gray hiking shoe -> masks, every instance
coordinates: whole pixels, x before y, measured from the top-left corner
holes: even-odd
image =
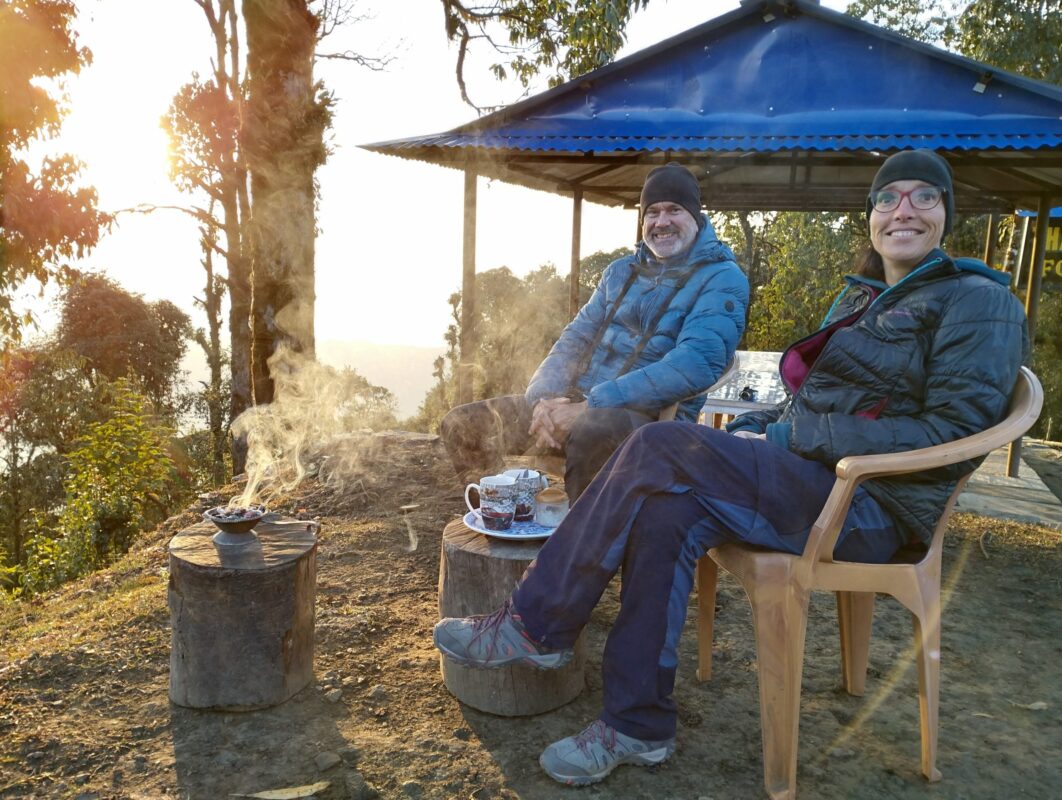
[[[492,614],[460,618],[446,618],[435,624],[433,638],[435,647],[450,659],[461,665],[474,668],[491,669],[520,664],[542,669],[555,669],[563,666],[571,660],[574,653],[573,649],[550,650],[537,644],[528,636],[518,614],[513,613],[511,601],[507,601],[500,609]]]
[[[616,767],[623,764],[647,766],[663,763],[675,752],[675,738],[659,741],[644,741],[622,734],[600,719],[593,722],[582,732],[554,743],[547,747],[540,756],[539,762],[548,775],[561,783],[578,786],[600,782]]]

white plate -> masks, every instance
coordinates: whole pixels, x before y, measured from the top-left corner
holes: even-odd
[[[481,516],[478,511],[468,511],[462,521],[468,528],[492,537],[511,540],[536,540],[548,538],[554,532],[556,528],[543,526],[534,521],[520,522],[514,521],[509,529],[501,531],[490,530],[483,525]]]

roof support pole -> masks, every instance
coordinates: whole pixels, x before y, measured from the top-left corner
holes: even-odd
[[[570,269],[569,318],[573,319],[580,308],[580,294],[579,290],[580,270],[582,209],[583,194],[582,189],[575,189],[573,196],[572,219],[571,256]]]
[[[989,215],[985,244],[983,261],[988,265],[992,266],[996,258],[996,252],[1000,218],[999,214],[994,213]]]
[[[460,404],[473,402],[473,382],[475,365],[477,333],[475,323],[476,290],[475,286],[476,260],[475,255],[476,241],[477,186],[478,174],[473,170],[466,167],[464,179],[463,259],[461,314],[461,327],[459,343],[460,357],[458,376],[457,399]]]
[[[1041,196],[1039,200],[1034,250],[1030,264],[1027,294],[1025,300],[1025,304],[1030,340],[1035,350],[1035,339],[1036,321],[1041,290],[1051,206],[1051,196]],[[1007,473],[1008,477],[1017,477],[1020,464],[1021,438],[1009,444]]]
[[[1048,230],[1050,218],[1051,200],[1050,196],[1040,196],[1037,215],[1033,255],[1030,266],[1029,280],[1028,284],[1029,288],[1025,300],[1025,306],[1028,322],[1030,340],[1035,344],[1035,333],[1046,251]]]
[[[1030,218],[1026,216],[1021,217],[1018,247],[1016,255],[1012,278],[1012,289],[1020,298],[1021,294],[1021,283],[1028,258],[1029,252],[1028,246],[1029,236],[1029,224]]]

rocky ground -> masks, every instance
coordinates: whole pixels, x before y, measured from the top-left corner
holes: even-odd
[[[0,605],[0,798],[181,798],[209,800],[322,783],[317,798],[640,798],[725,800],[763,797],[755,654],[747,602],[735,583],[721,579],[712,682],[695,681],[695,636],[685,637],[676,695],[680,711],[677,754],[666,764],[652,769],[623,768],[597,787],[562,788],[540,772],[536,756],[547,743],[577,731],[595,715],[601,701],[600,652],[618,598],[613,586],[591,620],[585,691],[570,705],[537,717],[505,720],[461,706],[443,687],[429,632],[435,619],[441,530],[464,506],[432,438],[384,435],[364,456],[361,476],[338,491],[311,480],[271,505],[291,516],[318,518],[322,524],[317,561],[315,683],[273,709],[242,714],[196,711],[168,703],[170,632],[166,602],[167,544],[172,534],[198,518],[194,508],[145,538],[123,562],[38,601]],[[813,600],[804,675],[799,785],[802,798],[868,799],[1054,797],[1061,782],[1062,684],[1056,678],[1062,647],[1059,532],[959,514],[946,543],[940,757],[941,784],[928,785],[919,773],[917,678],[910,662],[910,616],[894,600],[879,600],[866,697],[850,697],[841,690],[834,600],[825,594]]]

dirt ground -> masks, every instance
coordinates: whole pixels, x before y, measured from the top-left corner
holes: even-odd
[[[166,602],[167,544],[172,534],[198,518],[195,509],[170,521],[119,564],[35,603],[0,605],[0,798],[223,798],[328,781],[315,797],[328,798],[652,798],[663,800],[763,798],[755,652],[747,602],[732,580],[721,578],[712,682],[696,682],[692,606],[675,695],[680,708],[677,755],[656,769],[621,768],[602,784],[582,789],[563,788],[541,773],[536,760],[544,745],[579,730],[597,714],[601,699],[600,653],[618,599],[612,586],[590,622],[586,688],[574,703],[532,718],[498,718],[461,705],[443,687],[429,632],[435,620],[441,530],[464,506],[432,439],[398,436],[378,438],[364,477],[343,493],[309,482],[273,509],[322,522],[317,561],[315,682],[286,703],[263,712],[221,713],[179,708],[168,703],[170,632]],[[961,514],[954,521],[945,556],[947,603],[943,626],[940,755],[943,782],[930,786],[919,774],[917,678],[910,660],[910,617],[891,599],[879,599],[866,697],[849,697],[841,688],[834,602],[827,594],[813,599],[804,676],[798,785],[801,797],[846,800],[1046,798],[1059,796],[1062,742],[1062,630],[1059,532]],[[408,528],[397,510],[412,502]]]

